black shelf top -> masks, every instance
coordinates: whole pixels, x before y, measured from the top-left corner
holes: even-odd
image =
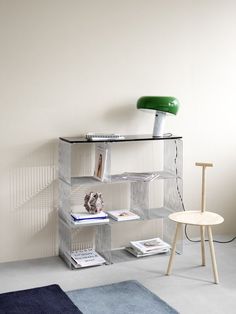
[[[59,137],[60,140],[73,144],[74,143],[88,143],[107,142],[120,142],[139,141],[143,141],[152,140],[150,141],[157,140],[165,140],[180,139],[183,137],[181,136],[177,136],[173,135],[160,137],[154,137],[151,135],[150,134],[146,135],[140,134],[142,135],[124,135],[124,139],[119,139],[99,140],[100,141],[96,140],[96,141],[87,140],[85,136],[71,137]]]

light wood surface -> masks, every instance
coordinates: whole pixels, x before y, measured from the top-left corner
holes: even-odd
[[[209,167],[213,167],[213,164],[211,163],[200,162],[196,162],[195,164],[196,166]]]
[[[205,226],[200,226],[201,236],[201,248],[202,262],[202,266],[205,266],[206,265],[205,250]]]
[[[205,179],[206,167],[213,167],[213,164],[211,163],[196,162],[195,165],[197,166],[201,166],[202,168],[202,184],[201,201],[201,211],[204,212],[205,210],[206,199],[205,186]]]
[[[206,201],[205,185],[205,171],[206,167],[204,165],[202,168],[202,188],[201,195],[202,193],[201,198],[201,211],[203,212],[205,211]]]
[[[206,211],[205,212],[197,211],[182,211],[184,212],[179,212],[173,213],[169,215],[169,219],[170,219],[178,223],[193,225],[201,226],[205,226],[221,224],[224,220],[223,217],[215,213],[210,212]]]
[[[173,242],[172,244],[171,255],[169,259],[168,267],[167,270],[166,275],[170,275],[171,273],[173,263],[174,255],[175,257],[176,246],[177,242],[178,234],[181,224],[179,223],[177,223],[176,230]]]
[[[219,282],[218,272],[217,267],[215,253],[213,242],[213,240],[211,228],[210,226],[207,226],[209,241],[210,251],[211,255],[212,265],[214,275],[215,283],[218,284]]]
[[[213,167],[213,163],[207,163],[197,162],[196,166],[202,166],[202,185],[201,206],[201,210],[197,211],[188,211],[176,212],[169,215],[169,219],[173,221],[177,222],[176,233],[173,241],[172,250],[166,274],[170,275],[172,268],[175,252],[178,233],[179,228],[181,224],[200,226],[201,242],[201,246],[202,266],[206,266],[205,245],[205,228],[207,228],[208,234],[211,257],[212,265],[214,276],[214,281],[217,285],[219,282],[215,253],[211,228],[211,226],[220,224],[224,221],[223,217],[213,212],[205,211],[206,198],[205,197],[205,173],[206,167]]]

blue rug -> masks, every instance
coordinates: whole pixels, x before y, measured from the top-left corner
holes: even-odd
[[[122,282],[98,287],[75,290],[67,292],[67,294],[77,307],[85,314],[177,314],[178,312],[146,288],[136,281],[126,281]]]
[[[80,314],[82,313],[72,302],[64,292],[58,285],[52,285],[48,286],[18,291],[17,291],[0,294],[0,314]]]

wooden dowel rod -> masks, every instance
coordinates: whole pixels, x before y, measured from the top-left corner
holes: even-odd
[[[170,275],[172,270],[173,260],[175,255],[176,247],[177,242],[178,234],[180,227],[181,224],[179,223],[177,223],[176,230],[172,246],[171,252],[171,256],[170,256],[167,270],[166,275]]]
[[[196,162],[195,164],[196,166],[209,167],[213,167],[213,165],[214,164],[210,163]]]

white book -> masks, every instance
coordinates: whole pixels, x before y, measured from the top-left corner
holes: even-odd
[[[165,248],[166,248],[170,249],[170,245],[165,242],[159,238],[153,238],[151,239],[144,240],[138,241],[130,241],[130,245],[135,249],[138,250],[143,253],[147,253],[153,251],[160,251]]]
[[[71,222],[75,225],[78,225],[93,224],[100,224],[98,223],[102,224],[107,223],[109,222],[109,218],[99,218],[101,219],[97,218],[99,219],[95,219],[79,220],[75,220]]]
[[[106,260],[100,255],[92,248],[87,249],[74,251],[71,254],[71,258],[75,261],[78,266],[82,267],[86,267],[98,265],[102,265],[102,264],[106,263]]]
[[[108,216],[106,212],[101,211],[101,212],[94,214],[90,214],[85,212],[79,213],[71,213],[72,218],[75,220],[79,220],[79,221],[83,220],[100,219],[106,218]]]
[[[105,145],[100,144],[96,144],[95,149],[95,164],[94,173],[94,177],[100,181],[104,181],[106,179],[107,175],[107,163],[108,153],[108,149],[103,146]]]
[[[117,140],[124,139],[126,138],[122,135],[113,133],[93,133],[91,132],[86,134],[86,139],[90,141],[98,141],[113,140]]]
[[[134,213],[129,210],[115,210],[111,211],[107,211],[108,215],[112,218],[117,221],[123,221],[132,220],[141,219],[139,218],[141,217]]]
[[[147,253],[143,253],[138,250],[134,249],[136,248],[131,247],[127,247],[124,249],[130,253],[135,256],[139,258],[140,257],[150,256],[169,252],[170,249],[169,248],[165,248],[157,251],[152,251]]]

